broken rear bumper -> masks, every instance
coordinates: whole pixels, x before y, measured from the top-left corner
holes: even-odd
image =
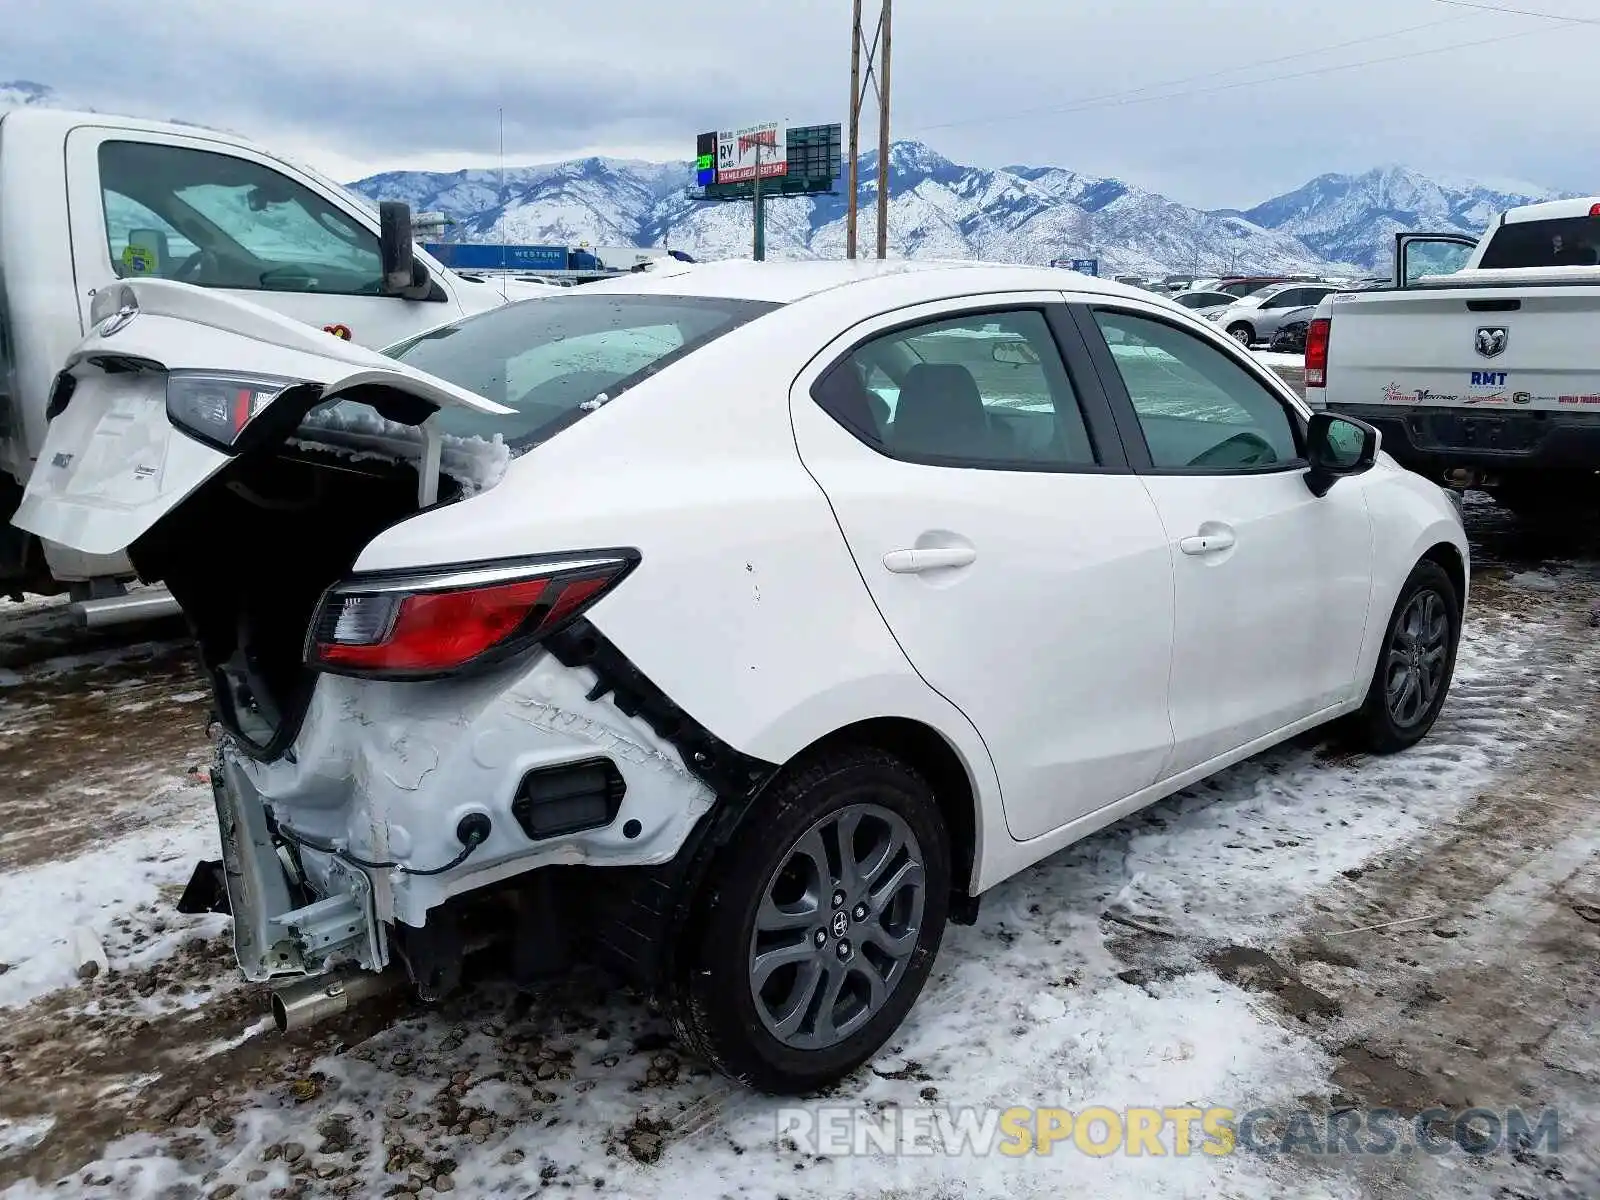
[[[227,749],[220,751],[212,771],[212,784],[223,857],[220,863],[201,863],[179,906],[184,911],[230,911],[236,956],[243,975],[254,982],[321,972],[338,963],[352,962],[366,970],[379,971],[389,964],[386,930],[376,915],[372,882],[366,872],[336,859],[328,866],[327,887],[320,896],[312,892],[300,874],[296,858],[272,831],[261,796]],[[215,886],[219,875],[224,895]]]

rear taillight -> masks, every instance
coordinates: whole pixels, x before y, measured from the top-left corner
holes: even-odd
[[[1307,330],[1304,365],[1304,382],[1307,387],[1325,387],[1331,326],[1331,318],[1314,318],[1310,323]]]
[[[188,434],[219,449],[233,451],[247,426],[287,389],[296,385],[297,380],[244,374],[174,369],[167,375],[166,406],[170,422]]]
[[[478,665],[501,661],[525,650],[572,621],[621,580],[640,560],[635,550],[619,550],[544,557],[415,574],[357,577],[332,587],[321,600],[308,634],[305,658],[309,665],[330,673],[394,679],[434,678]]]

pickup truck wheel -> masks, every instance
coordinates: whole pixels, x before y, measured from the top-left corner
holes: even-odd
[[[1383,755],[1414,746],[1431,730],[1444,703],[1452,677],[1460,633],[1461,603],[1449,575],[1437,564],[1427,559],[1416,566],[1402,589],[1383,636],[1383,644],[1363,708],[1355,714],[1349,729],[1361,748]]]
[[[680,951],[681,966],[673,997],[674,1020],[683,1043],[725,1074],[768,1094],[800,1094],[824,1087],[846,1077],[874,1054],[905,1018],[927,979],[945,927],[951,881],[948,834],[930,788],[914,770],[891,755],[867,746],[826,752],[777,784],[746,818],[713,862]]]
[[[1237,323],[1228,327],[1227,333],[1241,344],[1247,348],[1255,342],[1255,331],[1251,325],[1244,323]]]

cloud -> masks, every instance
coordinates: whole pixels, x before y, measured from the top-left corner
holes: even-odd
[[[1600,127],[1585,120],[1587,64],[1600,44],[1600,26],[1478,11],[1429,0],[1342,0],[1335,6],[1286,5],[1280,0],[995,0],[984,7],[948,0],[900,4],[894,36],[894,136],[923,138],[953,159],[980,164],[1049,163],[1123,177],[1194,203],[1247,205],[1323,171],[1399,161],[1427,169],[1526,177],[1560,187],[1593,188],[1585,167],[1600,153]],[[701,0],[677,7],[638,0],[478,0],[468,5],[439,0],[281,0],[249,6],[182,0],[133,7],[104,0],[14,0],[0,54],[0,79],[24,75],[95,106],[192,120],[242,131],[345,177],[384,168],[485,165],[496,159],[501,109],[508,162],[533,162],[594,152],[686,159],[699,129],[777,117],[800,123],[844,120],[848,95],[849,7],[845,0]],[[1539,0],[1544,10],[1584,17],[1583,0]]]

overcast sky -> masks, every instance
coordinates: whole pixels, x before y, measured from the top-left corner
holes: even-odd
[[[1600,135],[1591,80],[1600,42],[1600,0],[1473,0],[1473,4],[1583,18],[1583,23],[1429,0],[899,0],[893,33],[893,136],[921,139],[957,162],[1050,164],[1119,177],[1192,204],[1247,206],[1326,172],[1394,162],[1462,176],[1523,179],[1584,192],[1599,188]],[[775,118],[802,125],[847,119],[850,0],[342,0],[145,0],[6,0],[0,79],[30,79],[95,108],[183,118],[247,133],[344,179],[395,167],[446,169],[496,162],[497,110],[503,107],[507,163],[527,163],[599,153],[660,159],[690,157],[696,131]]]

